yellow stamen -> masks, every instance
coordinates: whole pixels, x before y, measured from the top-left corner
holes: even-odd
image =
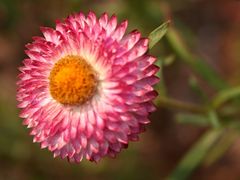
[[[95,72],[89,64],[84,59],[79,56],[69,55],[59,60],[54,66],[51,72],[49,77],[50,83],[50,92],[53,98],[59,102],[63,104],[73,105],[77,105],[82,104],[89,100],[93,95],[96,89],[97,81]]]

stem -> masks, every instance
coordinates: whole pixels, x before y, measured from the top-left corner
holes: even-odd
[[[164,79],[163,74],[163,62],[161,61],[164,61],[160,58],[158,58],[157,62],[154,64],[157,65],[159,68],[160,66],[160,69],[156,75],[160,78],[160,82],[157,84],[156,84],[155,88],[158,93],[162,95],[160,96],[166,96],[167,94],[167,90],[166,88]]]
[[[164,97],[160,97],[160,96],[156,99],[155,104],[160,107],[164,107],[170,109],[178,109],[194,113],[205,113],[207,112],[207,108],[199,106],[195,104],[183,102],[173,99]]]
[[[217,114],[214,110],[210,110],[208,114],[209,119],[211,124],[213,128],[220,128],[221,126],[220,122],[219,121],[218,115]]]

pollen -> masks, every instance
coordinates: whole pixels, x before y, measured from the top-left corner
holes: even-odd
[[[96,73],[92,67],[86,61],[86,60],[79,56],[70,55],[60,59],[54,66],[50,73],[49,79],[50,81],[50,92],[52,97],[57,101],[63,104],[68,105],[79,105],[83,104],[92,98],[96,90],[97,80]]]

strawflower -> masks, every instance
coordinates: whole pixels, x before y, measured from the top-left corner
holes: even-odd
[[[30,134],[34,136],[33,141],[41,143],[41,148],[47,148],[54,153],[54,157],[59,156],[63,158],[67,157],[72,162],[79,162],[84,158],[93,161],[98,161],[105,156],[115,157],[122,149],[127,147],[129,141],[137,141],[139,133],[144,132],[145,125],[149,123],[149,113],[155,110],[155,108],[152,101],[157,95],[153,87],[159,80],[155,75],[158,69],[153,63],[157,59],[147,54],[148,46],[148,39],[142,38],[139,32],[135,30],[125,36],[127,21],[118,24],[117,19],[114,15],[110,17],[105,13],[98,19],[92,11],[86,17],[81,13],[71,15],[62,21],[57,21],[55,29],[44,27],[40,28],[44,37],[34,37],[32,43],[26,45],[28,58],[23,61],[23,66],[18,69],[22,72],[19,75],[17,95],[18,107],[22,109],[20,117],[24,119],[23,123],[31,130]]]

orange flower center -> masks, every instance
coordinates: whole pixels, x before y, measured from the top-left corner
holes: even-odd
[[[84,59],[79,56],[70,55],[60,59],[54,66],[50,73],[49,79],[50,81],[50,92],[53,98],[59,102],[63,104],[73,105],[77,105],[82,104],[89,100],[93,95],[96,89],[97,82],[96,77],[96,73],[92,68]]]

